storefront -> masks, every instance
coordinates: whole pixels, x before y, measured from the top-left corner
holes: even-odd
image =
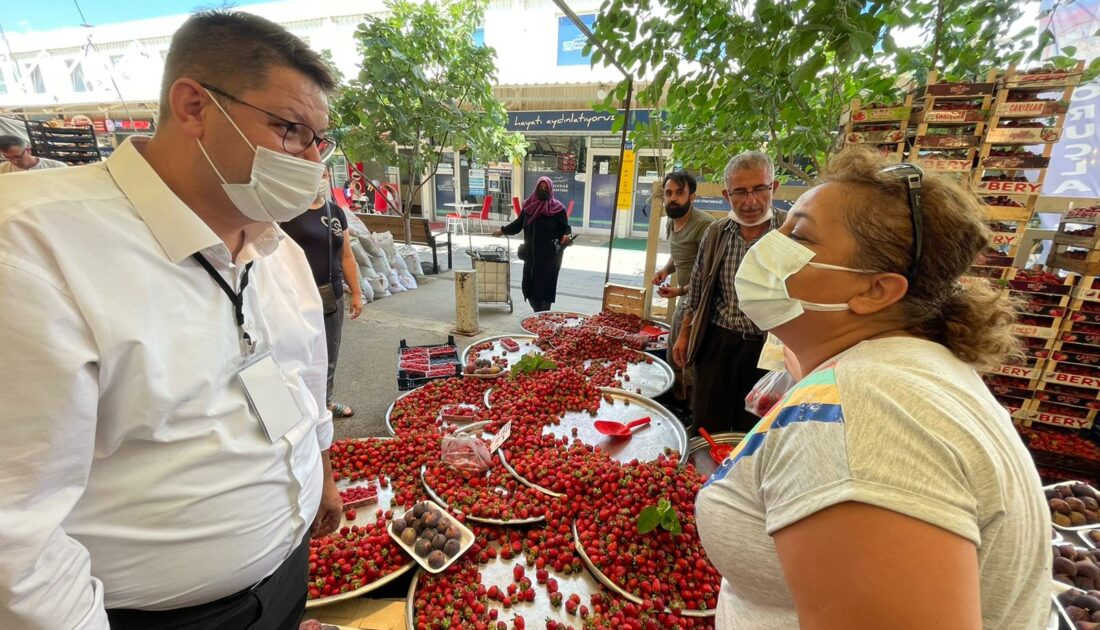
[[[518,111],[509,113],[508,130],[523,133],[528,141],[528,152],[520,165],[503,162],[478,163],[470,160],[466,152],[445,151],[431,188],[435,220],[443,221],[448,213],[454,212],[455,203],[477,204],[469,209],[472,216],[477,216],[487,195],[491,197],[489,220],[506,221],[513,217],[512,196],[518,197],[521,201],[531,195],[539,178],[548,176],[553,182],[556,196],[569,210],[569,221],[576,231],[600,234],[610,233],[620,166],[620,135],[613,130],[615,115],[588,110],[556,110],[552,111]],[[657,150],[646,150],[639,153],[633,173],[633,207],[617,219],[619,236],[644,236],[648,229],[652,183],[658,179]],[[648,120],[648,109],[634,113],[641,122]]]

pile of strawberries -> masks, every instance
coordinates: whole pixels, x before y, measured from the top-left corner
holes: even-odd
[[[439,433],[440,429],[439,411],[444,405],[456,403],[466,403],[483,406],[485,391],[494,384],[490,379],[453,377],[430,382],[414,390],[397,400],[390,415],[390,423],[398,435],[417,433]]]

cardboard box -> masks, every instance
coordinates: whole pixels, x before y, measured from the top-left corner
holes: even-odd
[[[364,630],[406,630],[406,601],[402,599],[374,599],[363,597],[307,611],[305,619],[313,619],[342,628]]]

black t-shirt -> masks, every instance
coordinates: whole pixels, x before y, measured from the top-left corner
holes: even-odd
[[[318,209],[309,209],[294,219],[279,225],[303,249],[312,271],[315,281],[319,286],[331,281],[337,298],[342,297],[343,289],[342,252],[344,231],[348,229],[348,222],[343,210],[332,202],[326,202],[332,219],[330,229],[329,220],[324,206]],[[325,237],[330,237],[332,241],[332,258],[328,261],[329,247]]]

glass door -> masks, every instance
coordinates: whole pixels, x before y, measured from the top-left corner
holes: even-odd
[[[610,231],[612,218],[615,208],[615,196],[620,164],[619,151],[612,149],[592,149],[589,154],[590,164],[588,171],[588,191],[584,227],[594,231]]]
[[[647,155],[643,154],[637,156],[636,179],[634,194],[630,236],[644,238],[648,237],[650,219],[653,215],[653,203],[660,203],[660,199],[653,201],[653,184],[661,182],[658,165],[659,156],[651,154]]]

